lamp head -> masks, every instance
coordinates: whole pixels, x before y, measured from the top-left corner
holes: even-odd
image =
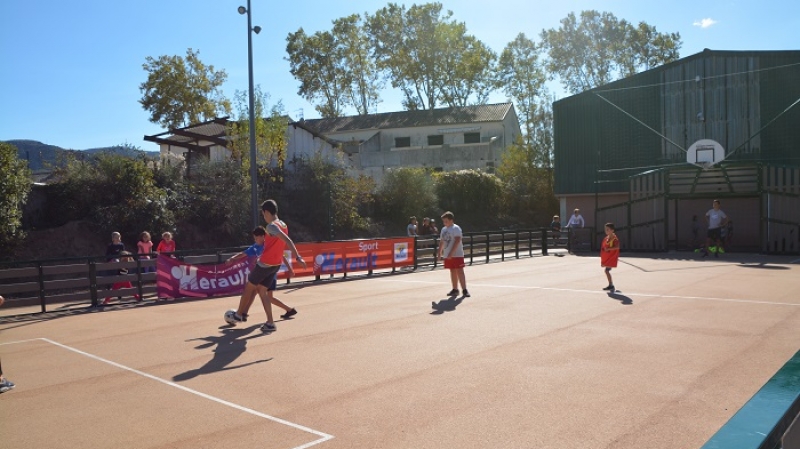
[[[259,34],[261,30],[261,27],[259,26],[255,26],[254,25],[253,30],[255,33],[255,34]]]
[[[238,8],[238,12],[243,15],[243,14],[247,13],[247,9],[243,6],[239,6]]]

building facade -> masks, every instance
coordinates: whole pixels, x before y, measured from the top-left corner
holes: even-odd
[[[341,149],[348,157],[354,169],[380,183],[386,170],[402,167],[417,167],[440,171],[453,171],[463,169],[477,169],[492,173],[499,163],[505,148],[514,142],[521,133],[517,115],[511,103],[386,113],[326,119],[305,120],[294,124],[339,144]]]
[[[750,250],[778,247],[799,250],[800,196],[800,105],[800,51],[705,51],[674,62],[555,102],[553,106],[554,120],[555,192],[561,203],[561,216],[569,216],[577,206],[599,236],[605,221],[613,221],[622,226],[631,248],[660,250],[686,247],[690,238],[692,217],[697,215],[705,227],[704,216],[713,199],[720,199],[736,225],[736,240],[739,248]],[[694,144],[707,139],[715,141],[723,148],[722,158],[705,167],[689,164],[687,160]]]

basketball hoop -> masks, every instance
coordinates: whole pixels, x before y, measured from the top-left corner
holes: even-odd
[[[715,141],[710,139],[701,139],[691,145],[687,151],[687,163],[695,165],[706,171],[712,168],[715,164],[723,161],[726,157],[725,150],[722,145]]]

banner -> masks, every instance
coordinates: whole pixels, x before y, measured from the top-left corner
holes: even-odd
[[[414,238],[396,238],[394,239],[372,239],[317,243],[300,243],[296,244],[299,253],[307,263],[307,267],[303,268],[297,264],[290,251],[286,250],[284,254],[294,271],[293,278],[323,275],[341,274],[412,266],[414,262],[413,246]],[[157,295],[161,298],[232,296],[241,294],[256,259],[253,257],[220,264],[191,265],[166,255],[158,255],[157,264]],[[289,277],[288,268],[283,264],[278,275],[279,280]]]
[[[317,243],[307,243],[297,244],[298,251],[309,266],[304,269],[298,266],[295,261],[292,261],[295,272],[295,277],[325,275],[373,271],[371,270],[396,268],[413,265],[414,261],[413,246],[414,238],[399,238],[395,239],[380,239]]]
[[[157,294],[159,298],[201,297],[238,295],[242,292],[248,276],[255,261],[255,257],[239,259],[233,262],[227,262],[220,264],[197,265],[187,264],[177,259],[163,255],[158,255],[157,264]]]

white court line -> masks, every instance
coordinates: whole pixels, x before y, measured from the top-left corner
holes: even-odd
[[[0,345],[23,343],[39,340],[47,342],[54,345],[90,358],[159,382],[181,390],[218,403],[255,416],[263,418],[309,433],[319,436],[321,438],[291,449],[306,449],[334,438],[332,435],[327,434],[275,417],[209,395],[163,379],[157,377],[152,375],[120,364],[86,352],[82,351],[46,338],[35,338],[37,339],[23,340],[4,343],[0,343]]]
[[[624,292],[625,296],[642,297],[696,300],[737,303],[772,305],[778,305],[800,307],[800,303],[789,303],[765,301],[761,300],[724,298],[689,296],[667,295],[660,294],[640,293],[625,292],[619,291],[620,295]],[[540,290],[579,293],[586,293],[608,295],[609,293],[605,291],[572,289],[534,286],[522,286],[474,283],[470,283],[469,287],[477,286],[479,287],[502,288],[528,290]],[[449,283],[442,281],[421,281],[386,279],[374,279],[373,282],[387,282],[410,283],[444,285]]]

